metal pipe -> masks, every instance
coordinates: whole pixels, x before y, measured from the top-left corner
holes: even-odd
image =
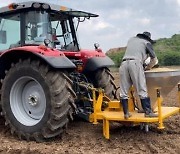
[[[161,102],[160,89],[161,88],[157,88],[157,92],[156,90],[157,94],[157,98],[158,108],[158,115],[159,121],[159,125],[158,129],[164,129],[163,121],[162,117],[162,113]]]
[[[97,116],[96,105],[97,101],[96,100],[96,91],[95,90],[97,89],[93,88],[90,90],[92,90],[93,98],[93,106],[94,114],[93,112],[94,116],[93,115],[94,119],[93,124],[98,124],[97,120]]]

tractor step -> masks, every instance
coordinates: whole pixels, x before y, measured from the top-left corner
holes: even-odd
[[[151,118],[144,117],[144,113],[138,113],[137,111],[131,112],[131,117],[127,119],[124,119],[124,115],[122,111],[117,112],[111,111],[104,111],[100,114],[102,114],[103,126],[103,134],[106,139],[109,139],[110,137],[109,133],[110,121],[127,122],[131,122],[137,124],[146,123],[146,124],[150,123],[157,122],[159,123],[159,129],[162,129],[165,128],[160,126],[160,115],[159,117]],[[161,107],[162,112],[161,115],[162,120],[170,116],[180,112],[180,111],[179,107]]]

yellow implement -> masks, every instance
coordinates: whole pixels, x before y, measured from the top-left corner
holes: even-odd
[[[109,125],[110,121],[127,122],[138,124],[147,123],[145,124],[151,123],[155,123],[153,122],[159,123],[158,129],[164,129],[163,120],[166,118],[178,113],[180,113],[180,84],[178,84],[178,87],[179,107],[165,107],[161,106],[162,99],[160,93],[160,89],[156,89],[157,97],[157,106],[159,107],[154,110],[158,113],[158,117],[152,118],[150,118],[144,117],[144,113],[138,113],[135,107],[134,103],[133,92],[129,93],[130,98],[128,103],[129,107],[129,110],[133,116],[128,119],[124,119],[124,115],[122,110],[122,106],[121,106],[119,101],[113,101],[111,100],[107,97],[102,89],[97,89],[93,88],[91,89],[93,94],[93,107],[94,111],[93,112],[90,116],[90,120],[93,124],[97,124],[99,120],[103,120],[103,134],[106,139],[110,139],[109,130]],[[104,109],[102,109],[102,105],[104,102],[108,106]]]

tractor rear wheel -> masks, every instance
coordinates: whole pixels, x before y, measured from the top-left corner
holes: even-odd
[[[114,99],[116,98],[116,89],[117,89],[115,84],[114,82],[114,78],[110,72],[111,71],[107,68],[102,68],[97,70],[96,70],[91,77],[90,77],[93,83],[96,88],[100,88],[100,87],[104,89],[106,94],[109,98]]]
[[[38,142],[44,141],[46,139],[52,138],[56,136],[61,135],[66,127],[72,115],[74,104],[74,99],[75,95],[71,87],[71,84],[69,79],[63,72],[51,69],[49,70],[48,66],[40,63],[39,61],[24,60],[17,63],[10,68],[5,77],[2,83],[2,112],[5,117],[6,123],[10,128],[12,134],[16,134],[20,139],[22,138],[28,140],[35,140]]]

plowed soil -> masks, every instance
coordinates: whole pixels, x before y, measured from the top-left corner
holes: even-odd
[[[50,154],[71,153],[69,154],[84,153],[90,154],[101,153],[113,154],[122,153],[120,154],[127,153],[139,154],[157,153],[180,154],[180,115],[175,115],[165,120],[164,124],[166,128],[161,132],[157,130],[157,124],[150,124],[150,131],[147,133],[142,130],[140,130],[139,126],[124,126],[118,123],[111,123],[110,132],[110,140],[105,139],[102,134],[102,122],[96,125],[80,120],[76,120],[70,124],[67,130],[62,137],[43,143],[30,142],[19,140],[16,136],[12,136],[8,128],[5,127],[3,118],[0,118],[0,153],[21,154]],[[171,93],[165,98],[163,104],[170,106],[178,106],[177,86],[175,87]],[[119,77],[118,72],[113,72],[115,79],[117,86],[119,82]]]

